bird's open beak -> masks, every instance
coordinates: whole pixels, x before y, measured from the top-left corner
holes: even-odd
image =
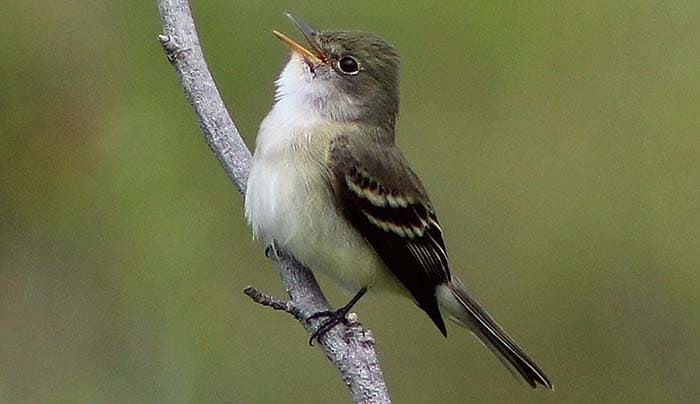
[[[287,12],[284,14],[291,19],[303,34],[308,42],[310,49],[308,49],[296,42],[279,31],[273,30],[273,34],[284,43],[293,51],[301,55],[306,60],[314,64],[319,64],[324,63],[325,59],[324,55],[316,49],[313,37],[315,33],[314,29],[301,18],[291,13]]]

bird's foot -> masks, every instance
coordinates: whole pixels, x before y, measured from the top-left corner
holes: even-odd
[[[273,260],[278,261],[280,257],[279,251],[277,245],[275,241],[272,241],[265,249],[265,256],[268,258]]]
[[[326,310],[315,313],[308,318],[307,321],[320,318],[326,318],[312,334],[310,337],[308,342],[310,346],[314,346],[314,341],[317,341],[331,329],[340,323],[342,323],[347,326],[349,323],[346,317],[350,309],[349,307],[344,306],[337,310]]]
[[[367,288],[362,288],[347,304],[336,310],[328,310],[320,311],[311,315],[307,320],[307,321],[323,317],[327,317],[312,334],[308,342],[310,346],[313,346],[314,340],[318,341],[324,334],[341,322],[347,326],[349,323],[346,317],[352,308],[366,292]]]

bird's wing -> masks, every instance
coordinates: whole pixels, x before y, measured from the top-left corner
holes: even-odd
[[[333,141],[329,155],[331,174],[334,178],[333,190],[343,214],[371,245],[387,266],[410,292],[418,304],[430,317],[445,336],[446,329],[438,307],[435,291],[436,286],[448,282],[451,278],[443,236],[436,214],[419,179],[410,168],[405,158],[393,142],[362,141],[346,136],[340,136]]]

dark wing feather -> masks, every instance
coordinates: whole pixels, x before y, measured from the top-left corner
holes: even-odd
[[[373,153],[366,153],[364,147],[354,147],[352,154],[345,138],[339,138],[331,149],[331,160],[332,174],[335,178],[334,189],[343,214],[372,246],[387,266],[412,295],[417,303],[430,317],[445,336],[446,330],[435,295],[435,286],[449,282],[451,278],[441,229],[434,211],[419,180],[411,170],[399,150],[392,145],[385,145],[383,149],[375,149]],[[377,165],[385,165],[378,170]],[[370,146],[383,147],[376,144]]]

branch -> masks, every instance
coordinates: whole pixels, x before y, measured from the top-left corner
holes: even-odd
[[[207,66],[198,38],[189,5],[187,0],[157,0],[164,32],[159,38],[169,60],[174,67],[186,95],[195,112],[200,128],[209,146],[238,190],[245,193],[251,160],[251,155],[226,109]],[[338,370],[349,389],[354,403],[390,403],[389,397],[374,347],[374,341],[370,332],[355,320],[346,325],[340,324],[321,337],[319,345],[327,357]],[[290,297],[288,302],[268,296],[252,288],[246,288],[246,293],[256,302],[292,314],[309,333],[313,332],[322,320],[309,319],[312,314],[331,309],[311,271],[298,263],[290,256],[281,251],[272,258],[277,262],[280,277]]]

